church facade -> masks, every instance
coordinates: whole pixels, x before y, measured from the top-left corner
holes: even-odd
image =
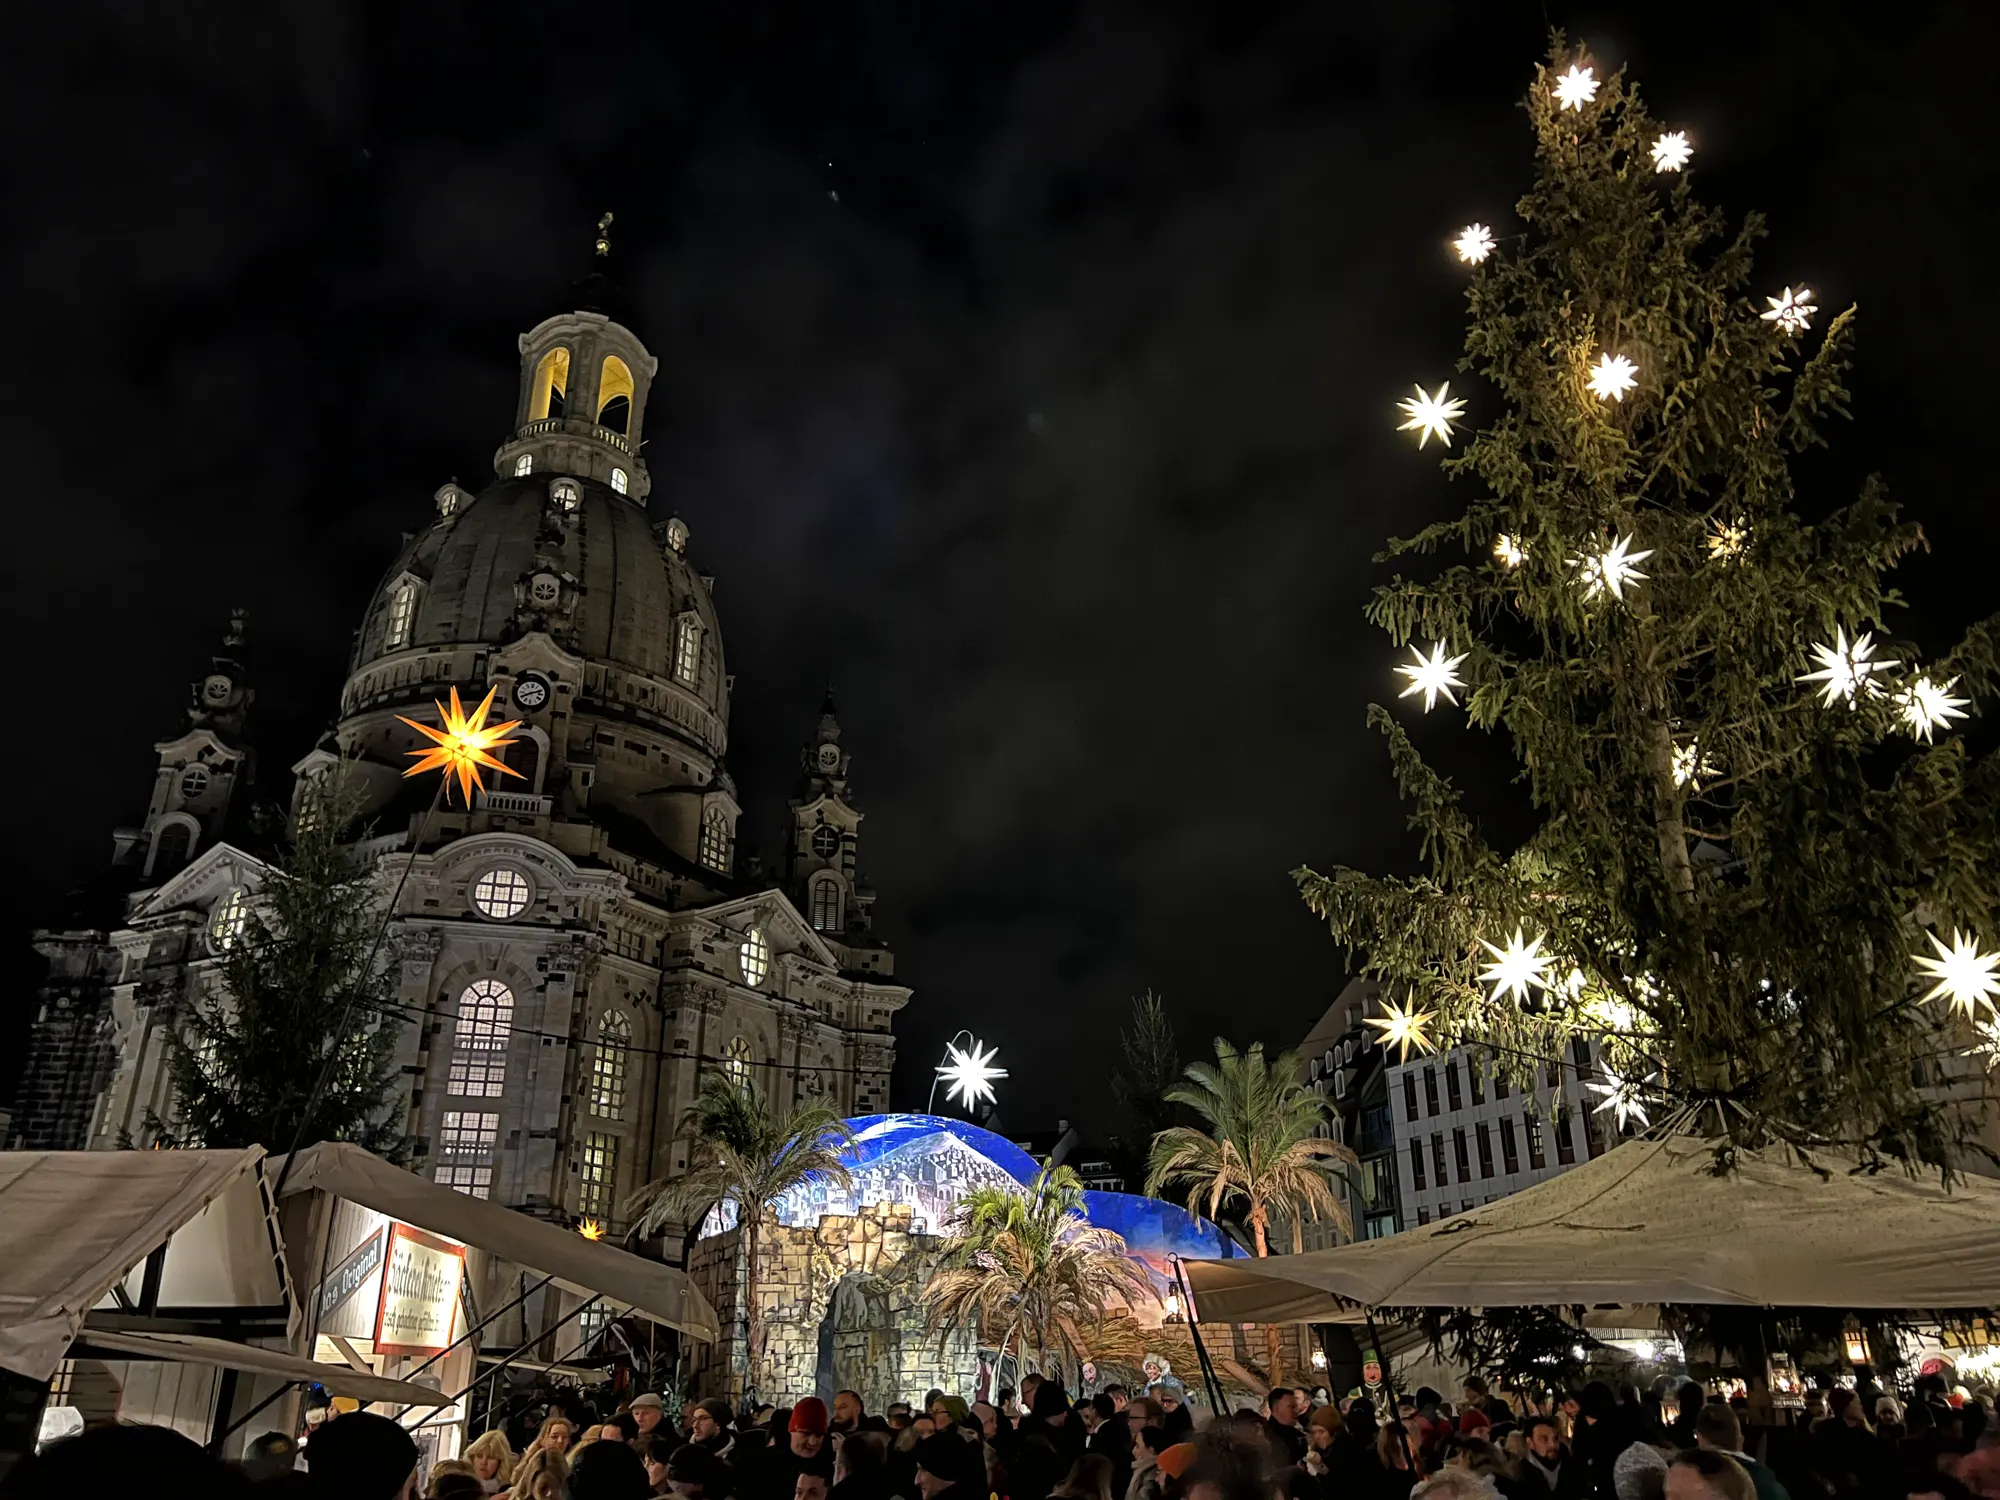
[[[725,765],[732,689],[711,584],[692,558],[686,524],[655,513],[638,437],[656,361],[626,326],[590,307],[545,321],[522,338],[518,409],[484,489],[440,488],[428,526],[407,539],[363,612],[334,734],[295,765],[294,819],[314,778],[337,772],[359,787],[385,894],[399,886],[386,942],[397,977],[403,1124],[422,1172],[460,1190],[567,1223],[592,1218],[612,1231],[633,1188],[686,1166],[678,1120],[709,1069],[752,1080],[782,1109],[810,1097],[853,1116],[887,1109],[895,1015],[910,999],[874,929],[840,724],[829,696],[804,752],[776,879],[738,869],[739,800]],[[168,1050],[191,1004],[217,986],[220,957],[241,934],[269,871],[250,814],[254,762],[247,727],[253,699],[241,620],[192,694],[186,730],[162,743],[145,818],[113,840],[122,893],[112,915],[36,935],[50,966],[9,1144],[42,1149],[145,1147],[174,1113]],[[402,718],[432,723],[454,687],[469,705],[494,692],[494,716],[521,721],[484,793],[435,805],[436,778],[403,779],[419,737]]]

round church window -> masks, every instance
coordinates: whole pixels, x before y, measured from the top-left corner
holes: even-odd
[[[840,836],[838,830],[828,825],[822,825],[814,830],[811,847],[814,854],[821,859],[830,859],[837,853],[840,845]]]
[[[494,920],[507,920],[519,915],[529,904],[531,888],[526,878],[517,871],[506,867],[495,867],[482,874],[474,883],[471,895],[472,902],[480,913]]]
[[[560,594],[560,582],[554,575],[546,573],[535,574],[530,583],[530,597],[537,606],[552,606],[558,601]]]
[[[191,801],[200,797],[209,788],[210,772],[203,766],[195,765],[189,767],[182,776],[180,786],[183,799]]]

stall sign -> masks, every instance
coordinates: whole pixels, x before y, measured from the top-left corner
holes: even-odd
[[[320,1293],[318,1319],[323,1323],[375,1276],[382,1266],[386,1237],[385,1228],[376,1230],[353,1252],[323,1278]]]
[[[377,1354],[435,1354],[450,1347],[464,1273],[464,1248],[402,1223],[391,1224],[383,1271],[374,1344]]]

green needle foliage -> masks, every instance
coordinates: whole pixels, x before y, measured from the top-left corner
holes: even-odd
[[[1489,845],[1452,785],[1427,765],[1396,718],[1372,707],[1420,842],[1425,871],[1410,879],[1296,871],[1303,896],[1371,975],[1435,1013],[1434,1036],[1486,1042],[1518,1078],[1580,1034],[1603,1039],[1607,1066],[1687,1127],[1731,1143],[1833,1143],[1943,1165],[1969,1127],[1957,1100],[1985,1092],[1985,1059],[1966,1061],[1975,1034],[1927,989],[1910,957],[1959,926],[1993,945],[2000,857],[1993,758],[1975,758],[1949,726],[1921,739],[1903,715],[1920,676],[1966,700],[1991,695],[1996,675],[1993,620],[1935,659],[1887,633],[1899,597],[1888,575],[1924,539],[1872,479],[1851,503],[1802,515],[1793,464],[1845,407],[1854,310],[1795,330],[1764,316],[1783,279],[1752,273],[1759,217],[1734,226],[1695,196],[1692,173],[1657,173],[1648,150],[1662,131],[1621,72],[1579,111],[1560,108],[1550,86],[1579,56],[1559,37],[1526,96],[1536,175],[1490,260],[1470,272],[1464,369],[1484,379],[1470,412],[1485,423],[1442,468],[1473,492],[1462,514],[1392,543],[1385,557],[1423,566],[1378,588],[1367,614],[1396,641],[1462,653],[1469,723],[1505,738],[1538,822],[1512,853]],[[1517,926],[1556,956],[1549,987],[1497,1003],[1477,975]],[[1828,704],[1808,675],[1836,636],[1872,632],[1877,671]],[[1642,579],[1593,590],[1589,562],[1628,537]],[[1638,384],[1618,401],[1593,394],[1588,373],[1606,353],[1633,361]],[[1515,567],[1495,547],[1504,535],[1526,552]]]
[[[219,986],[195,999],[174,1038],[169,1064],[178,1104],[172,1122],[153,1121],[165,1140],[180,1146],[219,1148],[259,1144],[278,1154],[290,1148],[305,1121],[302,1145],[331,1140],[352,1142],[397,1161],[406,1154],[394,1059],[401,1022],[395,1016],[390,944],[377,945],[385,896],[375,867],[347,837],[358,807],[344,779],[328,775],[315,782],[289,847],[272,867],[239,932],[223,938]],[[329,1057],[336,1060],[316,1101],[307,1106]]]

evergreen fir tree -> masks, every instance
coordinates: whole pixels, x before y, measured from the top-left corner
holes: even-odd
[[[1459,699],[1472,725],[1504,735],[1537,818],[1532,836],[1510,853],[1491,846],[1453,785],[1430,767],[1389,711],[1371,708],[1421,840],[1424,873],[1404,879],[1298,870],[1301,893],[1401,1012],[1373,1020],[1391,1040],[1483,1041],[1519,1080],[1581,1036],[1601,1039],[1609,1074],[1586,1101],[1630,1125],[1668,1120],[1717,1140],[1719,1164],[1734,1145],[1835,1143],[1939,1165],[1967,1135],[1967,1118],[1935,1085],[1948,1072],[1959,1097],[1981,1092],[2000,1030],[1993,979],[2000,858],[1993,758],[1973,756],[1951,726],[1995,681],[1992,621],[1936,659],[1887,633],[1899,598],[1887,575],[1923,538],[1872,479],[1852,502],[1829,510],[1795,494],[1794,462],[1845,409],[1854,310],[1821,322],[1807,289],[1752,271],[1760,218],[1733,227],[1696,197],[1691,176],[1622,73],[1605,79],[1559,36],[1527,95],[1537,177],[1487,256],[1473,233],[1464,369],[1486,382],[1466,396],[1477,430],[1442,467],[1473,494],[1461,514],[1391,544],[1387,555],[1419,570],[1377,589],[1368,618],[1418,654],[1406,700]],[[1453,411],[1406,403],[1413,431],[1450,441]],[[1939,987],[1934,961],[1963,935],[1957,980]]]
[[[219,987],[195,1000],[175,1040],[169,1063],[178,1103],[174,1120],[156,1123],[175,1144],[194,1147],[266,1146],[273,1154],[289,1150],[305,1122],[302,1144],[339,1139],[399,1159],[406,1142],[391,1099],[396,1080],[393,1059],[401,1021],[394,1011],[388,944],[377,945],[383,898],[375,866],[345,837],[357,808],[346,777],[327,774],[311,786],[292,839],[222,954]],[[329,1056],[337,1059],[308,1115],[308,1106]]]

